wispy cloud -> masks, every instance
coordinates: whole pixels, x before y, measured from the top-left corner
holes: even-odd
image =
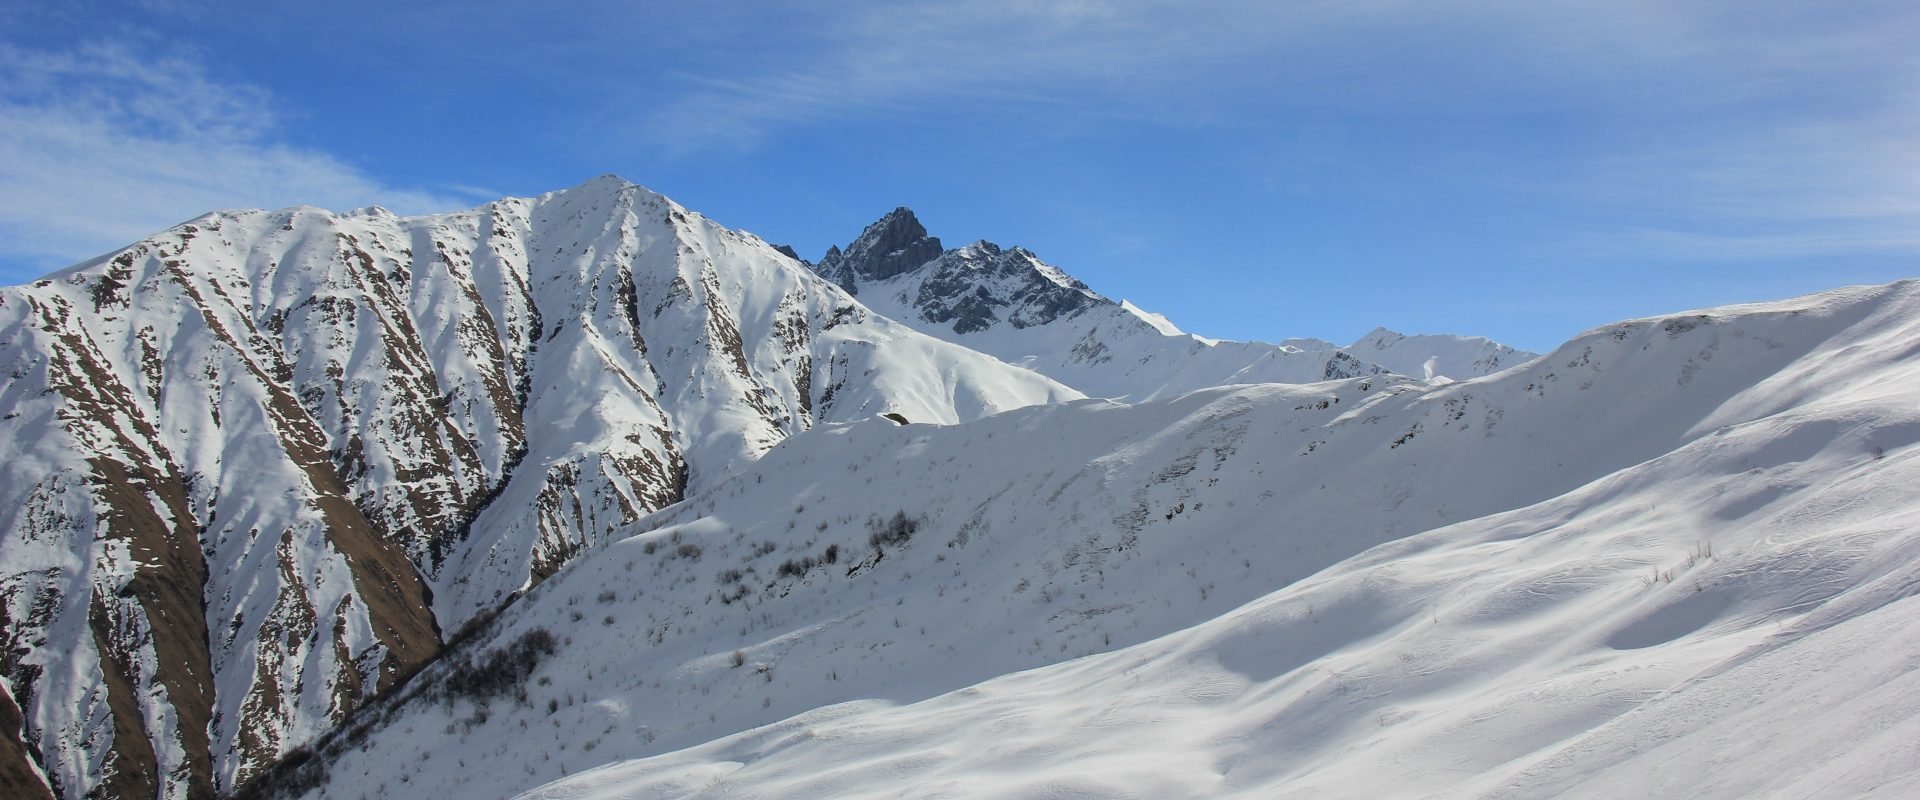
[[[854,2],[825,6],[805,15],[806,41],[772,59],[734,61],[679,75],[685,91],[650,114],[648,129],[681,153],[752,146],[790,126],[843,120],[851,115],[889,114],[910,115],[959,103],[1075,104],[1078,111],[1099,108],[1103,116],[1128,114],[1125,104],[1086,101],[1167,89],[1174,63],[1182,76],[1227,51],[1243,50],[1250,44],[1224,16],[1180,13],[1178,4],[1159,2],[967,0],[950,3],[892,3]],[[1228,34],[1200,43],[1208,32]]]
[[[912,113],[970,102],[1026,101],[1070,106],[1073,113],[1179,122],[1253,99],[1344,105],[1457,101],[1463,78],[1482,84],[1511,83],[1520,76],[1482,66],[1522,50],[1556,50],[1566,56],[1572,31],[1619,40],[1665,36],[1658,15],[1634,13],[1631,0],[1599,7],[1466,0],[1442,6],[1410,0],[1372,0],[1272,2],[1265,0],[1075,0],[1068,2],[965,0],[943,3],[854,2],[822,6],[802,23],[809,36],[775,58],[729,59],[680,76],[683,92],[652,115],[653,130],[676,145],[692,149],[749,145],[784,128],[879,111]],[[1559,58],[1532,65],[1562,80],[1577,62]],[[1614,49],[1614,65],[1640,55]],[[1451,80],[1451,93],[1428,91]]]
[[[426,191],[390,186],[328,153],[285,145],[275,136],[282,123],[272,95],[257,87],[219,80],[194,61],[120,43],[101,43],[61,52],[0,48],[0,271],[0,280],[15,282],[128,242],[205,211],[236,207],[275,207],[297,204],[344,208],[378,203],[406,213],[453,209],[477,199],[462,191]]]
[[[1608,233],[1587,235],[1577,242],[1584,252],[1615,258],[1656,256],[1667,259],[1700,262],[1736,262],[1797,259],[1826,256],[1872,254],[1899,251],[1920,253],[1920,231],[1908,232],[1877,227],[1803,231],[1784,233],[1750,232],[1719,233],[1696,230],[1673,229],[1625,228]]]
[[[1920,143],[1920,7],[1871,0],[1841,8],[1717,1],[1681,4],[1643,0],[1561,3],[1478,1],[1438,4],[1409,0],[1168,2],[1160,0],[967,0],[943,4],[844,3],[821,7],[805,21],[807,43],[766,58],[708,63],[679,76],[679,95],[651,111],[644,127],[681,155],[754,147],[798,129],[972,109],[989,125],[1010,106],[1069,124],[1097,125],[1118,118],[1168,125],[1246,126],[1290,116],[1353,115],[1402,131],[1406,140],[1435,119],[1468,120],[1502,137],[1524,139],[1534,125],[1558,126],[1559,149],[1489,156],[1539,161],[1510,172],[1536,184],[1521,191],[1584,195],[1609,209],[1595,216],[1659,218],[1673,235],[1648,236],[1644,219],[1610,237],[1615,244],[1637,242],[1651,254],[1698,254],[1724,242],[1723,258],[1773,252],[1909,251],[1920,220]],[[1728,231],[1777,227],[1748,238]]]
[[[1788,259],[1838,255],[1889,254],[1920,255],[1920,120],[1890,110],[1850,119],[1779,125],[1771,129],[1721,131],[1718,138],[1655,146],[1621,157],[1596,159],[1588,176],[1572,184],[1577,190],[1591,191],[1635,221],[1580,237],[1582,250],[1611,257],[1633,256],[1702,261]]]
[[[413,62],[381,76],[420,95],[455,98],[475,73],[537,77],[483,98],[486,107],[525,122],[513,135],[566,142],[583,172],[671,161],[696,173],[706,161],[773,153],[806,135],[915,135],[918,120],[1067,142],[1086,130],[1204,130],[1273,157],[1243,171],[1251,185],[1330,186],[1352,177],[1408,183],[1380,194],[1443,197],[1458,186],[1502,199],[1543,197],[1562,219],[1592,219],[1588,239],[1652,253],[1758,252],[1791,238],[1799,252],[1905,252],[1920,209],[1920,5],[1868,0],[1832,7],[1725,0],[1584,2],[1365,0],[955,0],[940,2],[770,0],[751,4],[578,4],[554,13],[457,15],[372,4],[314,17],[317,23],[390,32],[356,46],[390,51],[402,32],[434,26],[439,35],[407,39]],[[53,269],[211,208],[306,203],[340,208],[379,203],[405,212],[459,207],[495,195],[475,187],[398,185],[346,155],[290,143],[302,87],[278,84],[273,92],[216,73],[153,37],[54,51],[0,47],[0,270]],[[389,24],[340,23],[378,15]]]

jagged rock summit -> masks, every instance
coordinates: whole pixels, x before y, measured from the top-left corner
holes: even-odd
[[[939,256],[943,251],[940,239],[930,236],[910,208],[898,207],[870,225],[843,251],[836,246],[830,248],[815,269],[854,295],[862,283],[886,280],[914,269]]]

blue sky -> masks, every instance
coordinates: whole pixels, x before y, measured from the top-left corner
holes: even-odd
[[[1331,1],[1327,2],[898,2],[582,3],[306,4],[75,1],[0,4],[0,282],[25,281],[214,208],[384,205],[402,213],[458,209],[506,194],[535,194],[616,172],[721,221],[815,256],[896,205],[910,205],[951,246],[979,238],[1028,247],[1111,297],[1131,299],[1192,331],[1218,337],[1354,339],[1372,327],[1482,334],[1536,350],[1615,319],[1920,275],[1920,47],[1920,3]]]

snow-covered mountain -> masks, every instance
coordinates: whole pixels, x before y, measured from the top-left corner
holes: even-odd
[[[1027,408],[960,425],[825,424],[788,438],[749,467],[624,530],[625,537],[574,560],[395,696],[371,707],[257,788],[270,795],[469,797],[1232,797],[1907,796],[1920,789],[1920,589],[1920,359],[1920,282],[1613,324],[1580,336],[1540,360],[1481,379],[1438,385],[1396,376],[1214,389],[1135,406],[1092,400]]]
[[[1373,332],[1347,348],[1304,338],[1276,345],[1205,340],[1127,302],[1114,303],[1026,251],[982,242],[948,251],[902,208],[815,265],[610,175],[561,192],[432,217],[300,209],[216,213],[0,296],[0,795],[11,797],[369,796],[448,797],[1351,796],[1903,796],[1920,790],[1919,601],[1920,285],[1912,282],[1607,325],[1538,358],[1482,339]]]
[[[897,208],[869,226],[844,249],[833,247],[813,268],[881,314],[910,324],[924,332],[1035,370],[1093,396],[1125,400],[1171,397],[1200,387],[1269,382],[1298,383],[1394,372],[1419,378],[1465,379],[1497,372],[1536,356],[1483,338],[1441,335],[1407,337],[1380,328],[1348,348],[1315,339],[1292,339],[1279,345],[1210,339],[1185,333],[1164,317],[1103,296],[1021,247],[1006,249],[985,241],[946,251],[907,208]]]
[[[917,422],[954,423],[1017,407],[1081,397],[1061,384],[886,320],[755,237],[732,231],[611,175],[568,190],[447,215],[401,218],[374,207],[341,215],[310,208],[214,213],[30,285],[0,289],[0,516],[6,523],[0,545],[0,779],[37,774],[62,796],[200,796],[232,787],[434,658],[446,636],[648,513],[719,484],[785,438],[820,424],[895,413]]]
[[[1539,356],[1483,337],[1448,334],[1407,335],[1383,328],[1376,328],[1345,348],[1317,339],[1285,339],[1280,345],[1310,351],[1337,349],[1358,359],[1378,365],[1396,373],[1425,380],[1442,382],[1489,375]]]

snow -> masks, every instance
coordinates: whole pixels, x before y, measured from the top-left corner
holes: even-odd
[[[817,424],[897,411],[916,421],[954,423],[1022,406],[1081,397],[1061,384],[882,319],[757,239],[730,230],[611,175],[536,198],[509,198],[458,214],[400,218],[375,208],[339,215],[315,208],[212,213],[31,285],[0,289],[0,360],[8,367],[0,432],[0,506],[12,509],[0,551],[0,597],[24,666],[48,674],[23,700],[31,738],[67,790],[83,793],[100,783],[113,726],[100,687],[88,599],[115,598],[115,642],[150,682],[156,657],[146,608],[130,587],[137,572],[158,562],[123,555],[125,531],[93,482],[95,461],[151,466],[183,495],[192,519],[176,519],[154,488],[136,481],[130,491],[181,535],[198,534],[210,578],[198,595],[209,638],[192,643],[209,665],[187,677],[212,684],[213,778],[223,786],[335,724],[337,689],[357,682],[371,696],[391,654],[349,555],[336,540],[337,508],[410,561],[432,593],[418,629],[452,631],[641,515],[726,478],[783,438]],[[135,701],[172,790],[186,791],[168,691],[152,690]]]
[[[1406,335],[1383,328],[1376,328],[1343,350],[1358,358],[1382,365],[1398,373],[1430,380],[1455,380],[1481,376],[1520,364],[1535,356],[1482,337],[1454,335]]]
[[[1121,303],[1121,309],[1139,318],[1164,335],[1169,336],[1180,336],[1183,332],[1178,327],[1162,314],[1147,311],[1135,305],[1131,301],[1123,299]]]
[[[1374,331],[1347,347],[1308,338],[1270,344],[1197,338],[1129,302],[1112,303],[1028,251],[976,242],[847,293],[767,245],[611,175],[562,191],[429,218],[307,208],[215,213],[30,286],[1,289],[0,596],[13,667],[0,688],[20,703],[42,769],[72,795],[106,788],[116,720],[100,675],[124,662],[167,797],[191,793],[182,714],[154,642],[179,632],[135,590],[167,562],[117,528],[134,512],[200,542],[212,739],[211,772],[222,790],[297,743],[317,743],[322,797],[1255,797],[1908,796],[1920,790],[1920,504],[1920,284],[1909,282],[1609,324],[1538,357],[1473,337]],[[477,619],[475,638],[339,726],[341,694],[369,700],[391,656],[394,618],[371,611],[362,553],[345,552],[330,508],[381,537],[425,583],[413,612],[445,632]],[[500,695],[455,691],[454,674],[537,631],[551,632],[556,650]],[[155,467],[109,497],[96,470],[104,462]]]
[[[1446,335],[1406,336],[1379,328],[1347,349],[1316,339],[1288,339],[1279,346],[1261,342],[1220,340],[1185,333],[1171,321],[1124,300],[1116,304],[1023,248],[1005,248],[984,241],[945,251],[923,265],[877,279],[863,279],[838,260],[817,267],[854,287],[861,301],[876,312],[928,334],[1042,373],[1091,396],[1127,401],[1161,399],[1212,386],[1272,382],[1297,383],[1392,372],[1438,381],[1483,376],[1520,363],[1534,356],[1483,338]],[[896,210],[847,247],[849,253],[877,252],[904,210]],[[1437,372],[1424,372],[1429,359]]]
[[[486,642],[544,626],[569,638],[536,672],[525,703],[414,702],[331,765],[328,795],[516,793],[527,797],[1592,796],[1896,796],[1920,783],[1915,747],[1920,515],[1909,490],[1920,477],[1920,373],[1908,353],[1920,330],[1920,284],[1907,283],[1602,327],[1521,368],[1440,387],[1394,377],[1213,389],[1135,406],[1087,400],[1019,410],[951,427],[862,421],[822,426],[787,439],[740,474],[638,524],[632,536],[582,557],[508,611]],[[896,510],[924,520],[906,543],[876,545],[869,534]],[[839,560],[783,574],[774,567],[838,545]]]
[[[1327,379],[1331,352],[1289,352],[1263,343],[1214,340],[1183,333],[1167,333],[1165,328],[1100,297],[1083,310],[1046,323],[1021,326],[1003,320],[983,330],[958,333],[951,326],[927,321],[913,304],[927,292],[926,282],[939,274],[941,264],[936,264],[861,288],[860,300],[887,318],[906,321],[924,333],[1024,366],[1092,396],[1130,401],[1173,397],[1192,390],[1227,384],[1269,382],[1301,383]],[[1354,361],[1349,372],[1334,370],[1335,376],[1386,372]],[[988,291],[1011,295],[1013,289],[988,287]]]

